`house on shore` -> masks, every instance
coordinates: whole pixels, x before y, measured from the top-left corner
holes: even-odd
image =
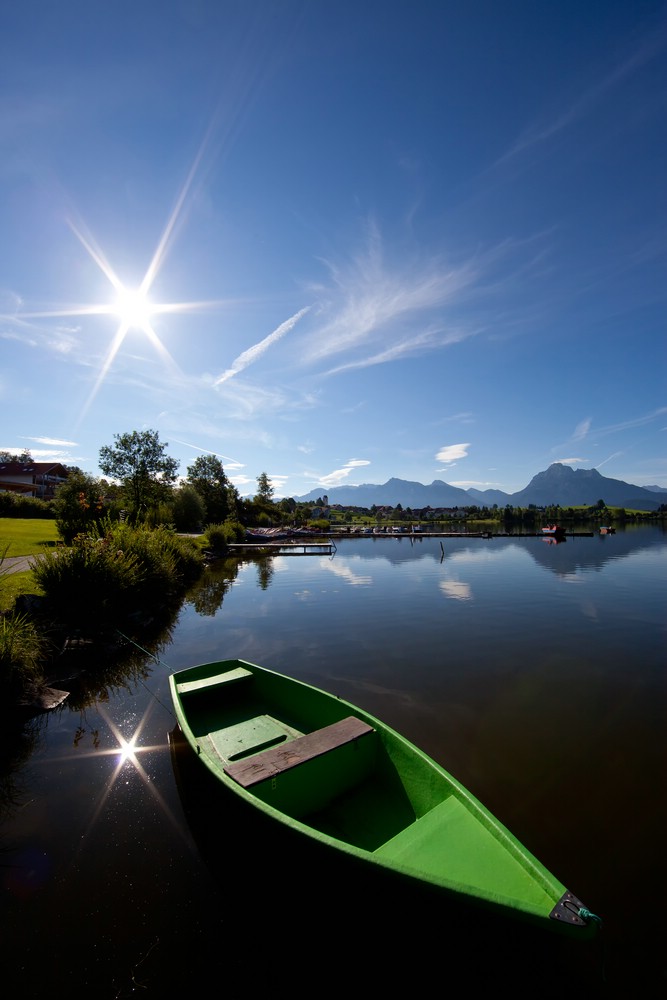
[[[9,492],[45,500],[54,499],[56,488],[68,478],[68,470],[61,463],[21,462],[11,462],[9,463],[0,463],[0,492]]]

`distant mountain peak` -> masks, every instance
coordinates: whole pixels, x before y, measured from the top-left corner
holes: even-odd
[[[657,510],[667,490],[656,487],[641,487],[602,476],[597,469],[573,469],[568,465],[556,461],[545,470],[536,474],[523,490],[510,494],[491,489],[481,491],[474,489],[464,490],[440,480],[434,480],[428,485],[392,477],[383,484],[349,485],[329,488],[318,487],[305,495],[293,498],[300,502],[313,502],[327,495],[330,505],[356,506],[365,508],[387,506],[416,509],[485,506],[567,506],[594,505],[601,499],[608,505],[648,511]]]

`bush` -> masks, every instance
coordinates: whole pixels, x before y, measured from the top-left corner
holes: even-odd
[[[119,524],[114,526],[109,537],[113,539],[113,543],[127,553],[136,556],[143,566],[145,583],[143,589],[152,590],[153,586],[159,587],[163,599],[180,592],[185,584],[196,578],[202,568],[202,555],[194,539],[178,537],[169,527],[161,526],[154,529]]]
[[[206,506],[202,498],[194,488],[186,484],[174,494],[173,509],[173,519],[178,532],[199,532],[206,516]]]
[[[0,496],[0,517],[6,517],[32,519],[53,519],[55,515],[55,501],[47,500],[1,491]]]
[[[104,535],[97,537],[93,534],[76,536],[70,549],[46,553],[33,568],[33,576],[44,592],[48,612],[59,624],[85,631],[100,631],[114,628],[141,612],[145,615],[159,612],[184,590],[187,584],[200,573],[202,556],[192,539],[181,539],[166,528],[150,529],[106,522]]]
[[[90,536],[78,535],[69,549],[49,551],[36,562],[33,569],[33,576],[44,592],[49,613],[60,623],[105,626],[109,625],[109,620],[126,614],[143,582],[144,569],[137,557],[116,547],[110,538],[96,539]]]
[[[205,530],[205,534],[208,546],[213,552],[221,552],[230,544],[243,541],[245,537],[245,528],[240,523],[228,521],[221,524],[212,524],[207,526]]]
[[[56,517],[56,524],[59,532],[66,544],[71,544],[72,540],[80,533],[94,531],[108,516],[105,506],[102,488],[99,480],[82,472],[75,472],[70,475],[66,481],[57,488],[55,501]]]

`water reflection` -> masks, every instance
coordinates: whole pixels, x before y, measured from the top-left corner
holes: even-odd
[[[185,604],[192,606],[197,613],[203,616],[214,616],[222,605],[224,598],[238,576],[240,566],[243,565],[244,560],[236,558],[225,558],[214,561],[207,566],[199,579],[188,592],[185,599]]]
[[[442,581],[439,585],[441,590],[446,597],[461,601],[466,601],[472,599],[472,590],[470,584],[459,581]]]
[[[118,643],[118,661],[103,663],[86,650],[61,657],[61,678],[72,677],[71,696],[59,710],[26,723],[0,776],[4,909],[2,934],[17,997],[90,991],[103,996],[175,996],[174,954],[195,954],[197,969],[178,983],[189,991],[217,974],[224,945],[225,983],[232,995],[244,995],[258,977],[293,976],[296,951],[300,974],[317,982],[334,966],[342,989],[364,978],[376,992],[414,974],[414,955],[448,946],[470,959],[471,986],[513,981],[517,955],[528,996],[544,987],[544,968],[560,992],[587,987],[564,965],[531,957],[515,936],[504,949],[458,928],[402,896],[381,899],[354,878],[326,874],[295,847],[284,849],[270,832],[254,835],[222,804],[187,780],[198,807],[192,811],[181,792],[166,736],[175,725],[168,689],[169,671],[224,655],[244,657],[328,688],[382,718],[451,770],[538,856],[602,916],[610,945],[609,979],[626,995],[655,996],[664,984],[665,795],[665,535],[652,531],[548,545],[539,538],[444,539],[444,560],[438,539],[341,540],[333,558],[286,556],[221,560],[191,590],[176,619],[137,646],[129,636]],[[382,925],[383,949],[369,949],[368,907]],[[479,969],[480,949],[500,965]],[[409,921],[382,917],[391,912],[409,913]],[[92,655],[90,677],[77,669]]]
[[[79,753],[74,757],[68,753],[60,757],[52,757],[50,763],[54,765],[80,764],[83,759],[90,758],[102,765],[106,757],[114,764],[105,782],[100,787],[91,818],[83,839],[90,835],[100,818],[117,783],[122,781],[125,785],[136,776],[156,800],[167,817],[175,824],[173,815],[166,805],[160,792],[151,780],[140,759],[142,755],[164,751],[164,743],[141,743],[143,731],[155,707],[155,703],[150,700],[138,723],[130,728],[127,735],[123,735],[119,725],[113,720],[104,706],[96,706],[104,728],[100,736],[100,727],[91,731],[91,750],[82,750],[80,738],[76,743]],[[80,726],[78,732],[85,733],[86,729]]]
[[[421,559],[446,564],[455,558],[501,558],[511,549],[524,552],[541,566],[558,574],[584,569],[600,569],[610,562],[651,550],[655,546],[656,537],[665,537],[661,530],[648,528],[643,533],[619,532],[612,536],[597,536],[593,539],[570,537],[560,544],[553,544],[557,539],[525,536],[506,537],[496,536],[490,539],[467,538],[421,538],[414,540],[399,536],[372,537],[360,540],[344,539],[338,542],[334,562],[355,553],[367,566],[378,559],[396,566]]]
[[[427,568],[437,563],[447,572],[456,566],[456,576],[460,575],[463,565],[471,567],[480,562],[487,566],[505,564],[509,554],[529,557],[540,567],[568,582],[577,582],[581,570],[601,570],[610,562],[638,555],[651,549],[662,532],[645,529],[644,534],[620,532],[612,536],[560,539],[529,536],[495,536],[491,538],[415,538],[389,535],[339,539],[333,556],[326,558],[312,555],[318,574],[328,573],[352,587],[371,587],[374,581],[374,565],[399,567],[411,564],[428,576]],[[254,566],[258,586],[262,590],[269,590],[284,560],[296,558],[283,553],[268,556],[265,551],[256,556],[246,554],[218,560],[212,563],[187,595],[185,603],[202,616],[215,616],[243,568]],[[444,596],[459,601],[471,600],[473,595],[471,583],[455,578],[440,580],[439,587]],[[300,568],[309,574],[305,559],[299,559]]]
[[[44,719],[39,716],[25,722],[20,719],[3,719],[0,728],[0,818],[10,817],[15,809],[19,808],[24,800],[25,786],[23,770],[39,744]]]

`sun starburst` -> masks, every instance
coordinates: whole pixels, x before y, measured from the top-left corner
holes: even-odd
[[[115,318],[118,324],[91,391],[79,417],[80,424],[98,393],[129,331],[135,329],[145,334],[167,367],[178,372],[178,366],[160,339],[153,325],[154,317],[161,314],[187,313],[217,308],[224,304],[221,300],[170,302],[155,303],[150,299],[150,291],[161,269],[202,157],[206,139],[193,163],[141,282],[137,285],[126,286],[120,279],[93,238],[82,233],[83,226],[68,220],[69,227],[110,283],[116,295],[111,301],[87,305],[77,305],[72,308],[38,312],[22,312],[19,318],[23,320],[65,317],[103,316],[107,315]]]

